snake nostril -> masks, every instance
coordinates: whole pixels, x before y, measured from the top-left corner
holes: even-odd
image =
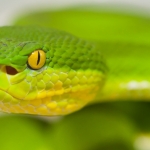
[[[14,68],[10,66],[6,66],[6,70],[7,74],[12,75],[14,75],[18,73],[18,71]]]

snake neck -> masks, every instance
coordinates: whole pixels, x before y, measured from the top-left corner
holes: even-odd
[[[120,42],[103,42],[99,41],[95,43],[97,44],[97,45],[101,51],[106,61],[108,68],[108,73],[106,81],[106,83],[103,88],[98,94],[96,98],[96,99],[100,101],[127,100],[146,100],[150,98],[150,76],[149,78],[150,72],[150,68],[148,64],[149,56],[149,52],[150,46],[147,44],[132,43]]]
[[[119,81],[120,80],[115,80],[111,79],[107,81],[103,89],[98,94],[96,98],[96,101],[108,101],[129,100],[148,100],[150,97],[150,81],[146,80],[127,80],[123,80],[123,79]]]

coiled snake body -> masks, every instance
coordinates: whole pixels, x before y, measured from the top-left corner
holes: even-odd
[[[25,26],[17,26],[1,27],[0,32],[0,110],[6,112],[21,113],[25,113],[43,115],[62,115],[70,113],[79,109],[86,105],[89,102],[96,100],[102,101],[134,99],[137,100],[149,100],[150,96],[150,69],[149,65],[150,43],[150,21],[148,17],[143,17],[121,13],[101,11],[62,10],[60,11],[47,13],[38,13],[25,17],[18,21],[17,25],[27,25]],[[34,25],[28,27],[28,23]]]

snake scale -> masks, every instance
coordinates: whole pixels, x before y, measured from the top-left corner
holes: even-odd
[[[148,16],[143,16],[122,12],[98,10],[97,11],[76,9],[67,9],[65,10],[34,13],[23,17],[17,21],[15,26],[8,26],[0,27],[0,110],[4,112],[19,113],[23,113],[52,116],[59,115],[64,115],[78,110],[93,100],[101,102],[103,101],[122,100],[150,100],[150,67],[149,62],[150,58],[150,20]]]

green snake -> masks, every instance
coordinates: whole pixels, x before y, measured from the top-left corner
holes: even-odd
[[[0,27],[0,110],[4,112],[21,113],[55,116],[56,115],[64,115],[78,110],[93,100],[98,101],[127,100],[149,100],[150,96],[150,67],[149,63],[150,57],[150,20],[148,16],[142,16],[123,12],[99,10],[78,9],[74,8],[65,10],[37,13],[26,16],[17,21],[15,26],[8,26]]]

